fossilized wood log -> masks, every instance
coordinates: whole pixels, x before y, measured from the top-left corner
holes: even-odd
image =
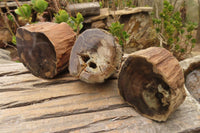
[[[114,37],[109,33],[103,30],[97,29],[89,29],[84,32],[79,36],[74,45],[70,56],[70,61],[69,70],[71,75],[75,76],[84,81],[90,83],[99,83],[104,82],[104,80],[111,76],[118,68],[121,62],[122,53],[121,48],[121,46],[116,42]]]
[[[66,7],[66,11],[67,10],[72,14],[70,15],[74,16],[77,15],[75,14],[79,12],[84,16],[88,16],[99,15],[100,13],[100,7],[99,2],[91,2],[87,3],[83,3],[71,4]]]
[[[199,102],[200,102],[200,56],[194,56],[196,57],[189,58],[180,62],[180,63],[184,70],[185,80],[185,84],[187,89],[192,96]]]
[[[24,65],[31,71],[33,75],[44,78],[52,78],[58,74],[60,72],[64,70],[68,67],[71,49],[75,41],[76,35],[76,34],[68,24],[64,23],[59,24],[47,22],[43,22],[45,23],[39,23],[26,26],[19,28],[17,31],[16,37],[17,41],[17,47],[19,56]]]
[[[184,100],[186,95],[184,87],[184,77],[182,69],[179,64],[176,58],[169,52],[165,48],[152,47],[147,49],[136,52],[130,55],[125,61],[120,71],[118,85],[121,96],[130,104],[135,107],[135,108],[139,113],[148,118],[158,121],[166,121],[169,116]]]

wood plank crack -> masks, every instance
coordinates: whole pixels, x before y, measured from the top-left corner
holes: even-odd
[[[70,80],[59,80],[47,82],[41,83],[33,84],[33,87],[42,87],[40,88],[54,85],[66,84],[76,82],[80,80],[77,79],[74,79]]]
[[[35,104],[37,104],[52,100],[63,98],[77,96],[82,94],[81,92],[80,94],[76,94],[66,95],[54,97],[42,99],[40,100],[33,101],[21,103],[16,104],[7,106],[8,107],[0,108],[3,109],[8,109],[12,108],[23,107]]]
[[[51,114],[42,115],[42,116],[28,119],[25,121],[35,121],[43,119],[47,119],[61,117],[76,115],[81,114],[91,113],[95,112],[99,112],[103,111],[112,110],[120,108],[130,107],[131,106],[125,103],[121,104],[116,104],[105,107],[103,107],[101,108],[88,110],[88,108],[79,109],[73,110],[69,112],[59,112]]]

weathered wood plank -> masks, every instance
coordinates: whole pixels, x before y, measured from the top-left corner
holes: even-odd
[[[95,21],[104,19],[111,15],[114,16],[119,16],[123,15],[134,14],[142,12],[150,12],[154,9],[151,7],[137,7],[135,8],[131,8],[120,10],[115,11],[111,11],[107,8],[100,9],[100,15],[96,16],[94,16],[86,18],[84,22],[86,23],[90,23]]]
[[[131,107],[122,100],[118,93],[117,86],[117,80],[113,79],[108,80],[106,83],[93,85],[84,83],[66,74],[60,76],[55,79],[47,80],[38,78],[32,75],[26,69],[21,63],[14,63],[12,64],[1,64],[0,69],[0,132],[4,133],[16,132],[14,133],[37,132],[93,132],[137,132],[142,133],[144,132],[153,133],[157,132],[162,133],[193,131],[199,130],[200,122],[200,105],[189,95],[187,96],[185,101],[169,118],[166,122],[160,123],[151,120],[141,116]]]
[[[18,7],[17,3],[15,2],[7,2],[7,6],[10,7]],[[26,1],[20,2],[19,0],[18,4],[19,2],[19,5],[27,4],[31,4],[31,1]],[[0,7],[5,7],[5,2],[0,2]]]

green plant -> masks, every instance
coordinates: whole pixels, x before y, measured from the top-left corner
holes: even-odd
[[[60,11],[56,14],[55,15],[55,22],[58,23],[65,22],[71,26],[69,27],[72,27],[75,32],[76,30],[77,34],[78,35],[80,31],[83,27],[83,24],[82,24],[84,20],[84,19],[81,13],[77,13],[76,16],[77,17],[70,17],[68,13],[64,10],[58,10]]]
[[[31,21],[31,19],[32,9],[36,11],[36,17],[38,12],[39,14],[39,15],[43,13],[46,9],[48,6],[48,2],[47,2],[44,0],[31,0],[31,5],[24,4],[24,5],[18,7],[15,11],[16,14],[20,16],[25,20],[30,23]]]
[[[25,4],[19,7],[15,10],[15,13],[20,16],[24,19],[29,21],[31,16],[31,10],[32,10],[30,5]]]
[[[44,0],[31,0],[32,6],[32,7],[35,11],[39,13],[43,13],[46,9],[48,6],[48,2],[47,2]]]
[[[70,19],[69,15],[66,11],[61,9],[62,10],[58,10],[60,11],[56,14],[55,15],[55,22],[58,23],[64,22],[69,23]]]
[[[79,32],[83,27],[83,23],[84,19],[81,13],[78,12],[76,16],[77,17],[71,17],[71,21],[72,20],[70,24],[69,24],[73,29],[79,33]]]
[[[16,36],[12,36],[12,42],[15,46],[16,44]]]
[[[9,21],[14,22],[14,19],[12,15],[8,14],[7,17]]]
[[[177,58],[181,58],[182,55],[186,54],[191,52],[196,42],[196,40],[192,37],[192,33],[195,28],[195,25],[193,24],[189,24],[183,25],[182,23],[182,19],[180,13],[181,12],[176,12],[174,11],[174,7],[166,0],[163,2],[164,6],[163,10],[160,14],[160,19],[158,18],[153,18],[153,22],[157,32],[158,32],[161,37],[159,37],[164,44],[166,45],[165,48],[166,48],[172,52]]]
[[[119,41],[119,43],[122,47],[123,49],[124,45],[125,43],[126,45],[126,42],[129,38],[129,34],[125,31],[123,30],[124,26],[124,24],[120,24],[120,22],[118,21],[113,23],[112,23],[110,27],[109,28],[110,32],[112,35],[117,37]]]

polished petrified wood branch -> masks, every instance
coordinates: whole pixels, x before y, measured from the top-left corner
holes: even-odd
[[[70,63],[69,68],[70,74],[77,77],[86,82],[91,83],[99,83],[104,82],[104,80],[111,76],[118,68],[121,62],[122,55],[121,46],[116,42],[114,37],[109,33],[103,30],[97,29],[89,29],[84,32],[80,35],[76,41],[74,46],[73,46],[70,58]]]
[[[179,64],[179,63],[176,59],[170,52],[163,48],[156,47],[152,47],[147,49],[136,52],[130,55],[125,61],[121,69],[119,76],[118,85],[121,96],[130,104],[135,107],[136,110],[144,116],[157,121],[163,121],[167,120],[168,116],[183,102],[186,96],[184,85],[184,77],[182,69]]]
[[[20,28],[18,28],[16,36],[17,42],[17,47],[19,56],[24,65],[31,71],[33,75],[44,78],[52,78],[58,74],[60,72],[64,70],[68,67],[69,62],[69,58],[72,47],[75,41],[76,35],[76,34],[68,24],[64,23],[59,24],[47,22],[43,22],[45,23],[40,23],[28,25]]]

